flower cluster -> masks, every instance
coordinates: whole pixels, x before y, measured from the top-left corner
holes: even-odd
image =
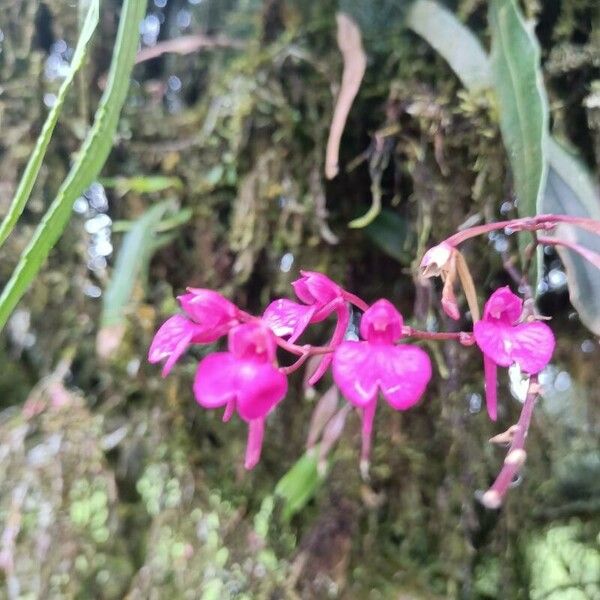
[[[501,229],[510,232],[530,231],[536,244],[553,245],[576,253],[600,269],[600,256],[576,243],[538,232],[553,232],[557,225],[580,228],[600,235],[600,223],[589,219],[564,215],[542,215],[480,225],[459,231],[425,253],[421,262],[421,277],[441,277],[443,281],[441,308],[455,322],[463,318],[454,287],[460,283],[474,330],[453,332],[420,331],[404,324],[401,313],[387,300],[380,299],[369,305],[319,272],[301,272],[301,277],[292,284],[298,301],[283,298],[273,301],[260,316],[252,316],[215,291],[191,288],[178,299],[183,313],[172,316],[158,329],[147,355],[151,363],[165,362],[162,373],[165,377],[190,345],[213,343],[227,335],[228,351],[211,353],[199,363],[193,387],[197,403],[206,408],[224,408],[224,422],[235,413],[249,425],[245,464],[249,470],[259,462],[267,416],[285,398],[288,387],[287,377],[313,357],[318,361],[307,381],[312,387],[331,368],[334,383],[349,403],[337,411],[337,391],[325,393],[313,412],[307,446],[313,448],[321,432],[320,453],[327,452],[339,435],[351,406],[359,410],[362,417],[361,472],[367,473],[374,419],[379,395],[395,410],[407,410],[422,399],[432,375],[432,363],[423,348],[405,342],[406,338],[431,341],[453,340],[467,346],[476,345],[482,353],[487,411],[492,422],[497,420],[497,368],[516,366],[529,377],[528,390],[518,422],[489,441],[510,445],[501,471],[480,500],[486,507],[497,508],[526,458],[524,446],[534,406],[540,391],[536,376],[551,360],[556,340],[551,330],[534,311],[528,279],[509,264],[504,266],[529,301],[525,302],[507,287],[496,289],[487,300],[480,319],[479,300],[469,268],[457,246],[471,238]],[[333,315],[337,321],[328,344],[323,346],[296,344],[310,325],[321,322]],[[353,308],[361,313],[359,341],[349,325]],[[277,348],[297,357],[290,366],[278,366]]]
[[[393,410],[403,411],[413,406],[421,399],[432,376],[431,361],[424,350],[403,340],[407,336],[426,339],[454,339],[465,344],[476,342],[483,354],[488,410],[491,419],[496,420],[496,368],[517,363],[525,373],[537,373],[549,362],[554,346],[554,338],[548,326],[538,321],[522,318],[523,301],[506,287],[494,292],[485,306],[482,320],[475,323],[473,333],[445,333],[423,332],[404,326],[403,317],[388,300],[381,299],[369,305],[319,272],[302,272],[300,278],[292,284],[299,302],[283,299],[274,300],[259,318],[244,312],[223,296],[211,290],[191,288],[178,299],[184,314],[173,315],[158,329],[150,348],[148,358],[151,363],[164,362],[163,376],[168,374],[176,362],[190,345],[212,343],[227,335],[228,351],[209,354],[199,363],[193,389],[198,404],[205,408],[224,408],[223,420],[228,421],[234,413],[249,424],[245,467],[251,470],[259,461],[267,416],[285,397],[288,387],[287,376],[301,366],[311,356],[319,356],[319,362],[307,382],[313,386],[331,366],[333,380],[347,401],[362,413],[361,471],[367,472],[374,419],[379,394]],[[327,346],[296,345],[297,341],[310,324],[320,322],[334,314],[337,322]],[[363,313],[360,322],[360,340],[345,340],[351,314],[351,306]],[[298,358],[290,367],[277,366],[277,346]],[[432,275],[441,273],[443,269],[433,269]]]

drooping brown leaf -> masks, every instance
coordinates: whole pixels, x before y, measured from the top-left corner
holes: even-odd
[[[341,12],[336,14],[337,28],[337,42],[343,58],[344,65],[341,84],[332,119],[326,151],[325,174],[328,179],[334,178],[340,169],[338,165],[340,142],[349,112],[360,87],[366,68],[366,55],[363,48],[361,32],[355,21],[346,14]]]

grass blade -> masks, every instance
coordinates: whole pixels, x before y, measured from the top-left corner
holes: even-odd
[[[580,160],[571,154],[555,141],[551,140],[548,147],[550,162],[549,174],[542,207],[544,212],[586,217],[600,220],[600,193],[591,175]],[[596,335],[600,335],[600,271],[576,252],[560,246],[557,250],[566,270],[570,299],[573,306],[577,311],[582,322]],[[557,230],[556,237],[581,245],[593,252],[600,253],[600,237],[582,229],[562,224]]]
[[[126,308],[133,294],[134,287],[148,262],[156,246],[157,239],[155,233],[156,227],[160,222],[168,209],[172,208],[172,203],[168,200],[153,206],[134,222],[131,228],[126,234],[121,245],[110,282],[104,294],[103,307],[101,322],[102,327],[118,324],[123,320]]]
[[[99,0],[92,0],[88,8],[69,70],[59,89],[56,100],[47,117],[27,165],[22,175],[17,189],[8,211],[0,226],[0,246],[2,245],[13,229],[23,211],[28,200],[38,175],[44,157],[68,93],[79,70],[85,61],[93,34],[97,26],[99,18]]]
[[[145,13],[147,0],[124,0],[117,37],[107,81],[107,85],[94,118],[94,123],[87,136],[76,160],[59,190],[56,197],[38,226],[30,242],[22,254],[11,277],[0,295],[0,330],[4,327],[13,310],[26,291],[64,230],[70,218],[74,201],[97,177],[110,152],[120,113],[128,91],[131,72],[134,64],[139,38],[139,24]]]
[[[514,178],[514,186],[518,201],[517,209],[521,217],[539,214],[547,172],[546,146],[548,134],[548,104],[541,74],[539,45],[531,28],[525,21],[514,0],[492,0],[490,4],[489,19],[492,37],[491,70],[499,103],[500,127],[504,144],[507,150]]]
[[[407,26],[416,33],[422,37],[447,61],[454,72],[466,88],[472,90],[480,88],[488,88],[492,86],[489,58],[476,36],[450,11],[433,0],[418,0],[411,5],[407,15]]]

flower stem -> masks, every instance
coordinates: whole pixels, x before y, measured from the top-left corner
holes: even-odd
[[[473,334],[470,332],[465,332],[461,331],[457,332],[429,332],[415,329],[409,326],[403,326],[402,331],[403,335],[407,337],[413,337],[418,339],[442,341],[447,340],[454,340],[459,342],[464,345],[472,345],[474,342]]]
[[[503,467],[492,485],[481,497],[481,502],[486,508],[493,509],[499,508],[514,478],[519,472],[526,459],[526,452],[524,448],[534,408],[539,392],[538,375],[531,375],[528,392],[518,421],[513,430],[514,434],[509,450],[505,458]]]
[[[278,346],[290,353],[298,356],[302,356],[306,354],[309,356],[327,354],[333,352],[335,348],[328,346],[319,346],[303,345],[301,346],[287,341],[280,337],[275,337]]]
[[[592,219],[567,215],[560,215],[548,214],[546,215],[540,215],[490,223],[469,228],[455,234],[446,239],[445,243],[455,247],[468,239],[494,231],[507,228],[517,231],[534,231],[551,229],[558,223],[567,223],[581,228],[596,234],[600,236],[600,222]]]

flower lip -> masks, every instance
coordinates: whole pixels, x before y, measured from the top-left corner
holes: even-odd
[[[429,249],[424,255],[420,263],[421,275],[427,278],[441,275],[451,258],[455,248],[446,242],[442,242],[439,244]]]
[[[391,303],[384,299],[380,299],[373,304],[364,314],[361,320],[360,329],[361,337],[368,341],[392,344],[402,336],[402,332],[403,320],[401,315]]]

